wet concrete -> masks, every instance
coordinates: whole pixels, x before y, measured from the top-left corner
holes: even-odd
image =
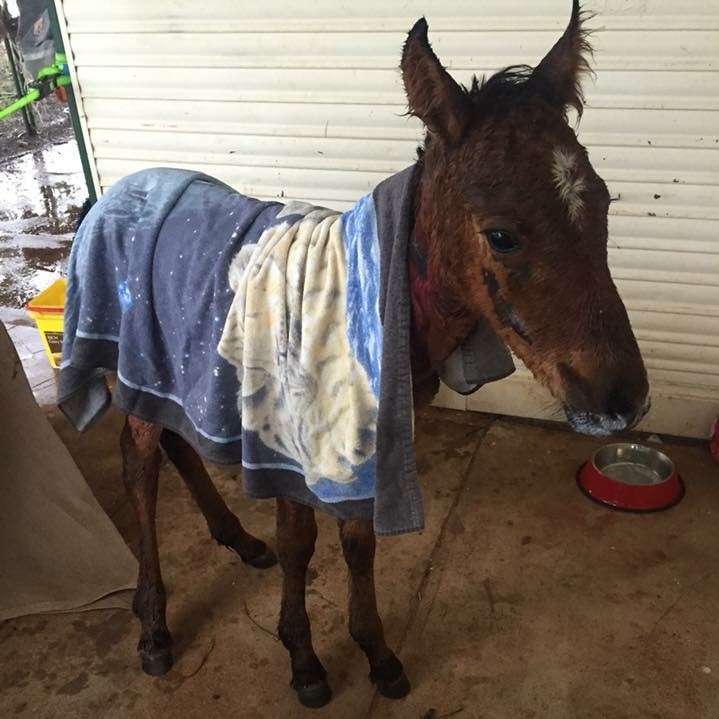
[[[72,141],[28,153],[2,165],[0,175],[0,283],[0,308],[20,308],[30,299],[48,286],[63,273],[77,217],[87,194],[76,144]]]
[[[23,309],[27,302],[49,286],[64,273],[78,214],[87,194],[76,143],[71,141],[38,149],[0,165],[0,320],[6,327],[14,343],[36,397],[41,404],[54,401],[55,375],[48,361],[34,322]]]
[[[290,689],[287,656],[275,634],[281,582],[278,568],[262,572],[245,567],[229,552],[216,546],[171,465],[163,465],[159,517],[160,552],[169,598],[169,624],[177,644],[177,666],[163,678],[150,678],[140,674],[135,652],[138,629],[129,611],[105,611],[17,619],[0,625],[0,717],[173,717],[185,719],[237,716],[250,718],[322,716],[345,719],[525,719],[715,719],[719,714],[719,626],[715,620],[719,581],[715,569],[719,471],[704,446],[666,443],[688,486],[685,500],[670,511],[648,516],[620,514],[593,504],[575,488],[576,468],[599,444],[554,428],[435,408],[420,415],[417,425],[417,457],[426,505],[427,527],[421,534],[379,540],[377,567],[378,597],[389,641],[404,661],[414,689],[406,699],[394,703],[376,695],[368,681],[365,660],[347,634],[345,623],[345,574],[333,521],[320,516],[320,535],[308,582],[308,601],[316,647],[329,672],[335,696],[329,707],[315,711],[299,708]],[[138,544],[133,518],[122,491],[117,443],[121,417],[110,413],[85,435],[78,435],[51,409],[50,418],[77,461],[101,503],[134,550]],[[245,500],[233,475],[213,469],[216,484],[249,529],[265,539],[273,535],[273,504]]]

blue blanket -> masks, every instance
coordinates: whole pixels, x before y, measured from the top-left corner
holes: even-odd
[[[116,371],[115,403],[126,412],[177,431],[208,461],[243,465],[244,491],[255,497],[285,496],[345,518],[373,518],[378,534],[393,534],[421,529],[423,519],[412,448],[412,407],[409,350],[410,314],[407,279],[407,254],[411,225],[411,168],[382,184],[344,214],[300,203],[263,202],[241,195],[213,178],[185,170],[155,169],[137,173],[115,184],[88,213],[76,235],[69,263],[64,338],[58,402],[77,428],[86,429],[107,407],[111,399],[104,376]],[[498,355],[506,368],[506,351],[502,346]]]

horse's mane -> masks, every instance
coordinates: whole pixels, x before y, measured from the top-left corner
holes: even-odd
[[[545,81],[534,72],[535,68],[525,64],[518,64],[509,66],[489,76],[473,76],[469,87],[460,85],[472,108],[482,108],[481,113],[485,114],[494,110],[499,113],[506,112],[508,106],[517,106],[521,105],[526,108],[528,104],[536,103],[537,99],[547,100],[551,95],[551,90],[547,89]],[[417,148],[417,154],[418,160],[422,158],[432,139],[431,133],[427,132],[422,145]]]
[[[528,65],[512,65],[488,77],[484,76],[480,79],[475,75],[472,79],[470,89],[464,88],[470,101],[474,104],[479,104],[489,100],[494,100],[501,98],[519,99],[535,93],[536,89],[532,76],[533,68]]]

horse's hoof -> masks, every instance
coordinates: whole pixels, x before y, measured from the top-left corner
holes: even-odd
[[[321,680],[307,685],[299,685],[293,684],[293,687],[297,693],[298,699],[303,706],[310,708],[319,708],[324,706],[329,702],[332,697],[332,691],[326,679]]]
[[[277,564],[277,557],[273,550],[268,547],[269,546],[264,545],[264,549],[258,555],[251,557],[245,557],[240,555],[243,562],[257,569],[267,569]]]
[[[391,699],[400,699],[406,696],[411,689],[411,685],[404,671],[402,671],[399,675],[392,679],[378,679],[374,680],[378,690],[382,696]]]
[[[143,672],[151,676],[160,676],[165,674],[172,668],[173,662],[173,658],[171,649],[164,649],[154,652],[140,653],[141,664]]]

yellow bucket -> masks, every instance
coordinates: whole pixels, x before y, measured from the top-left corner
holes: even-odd
[[[29,315],[35,320],[52,368],[59,368],[62,350],[64,309],[66,289],[66,280],[62,278],[57,280],[49,287],[29,302],[26,307]]]

